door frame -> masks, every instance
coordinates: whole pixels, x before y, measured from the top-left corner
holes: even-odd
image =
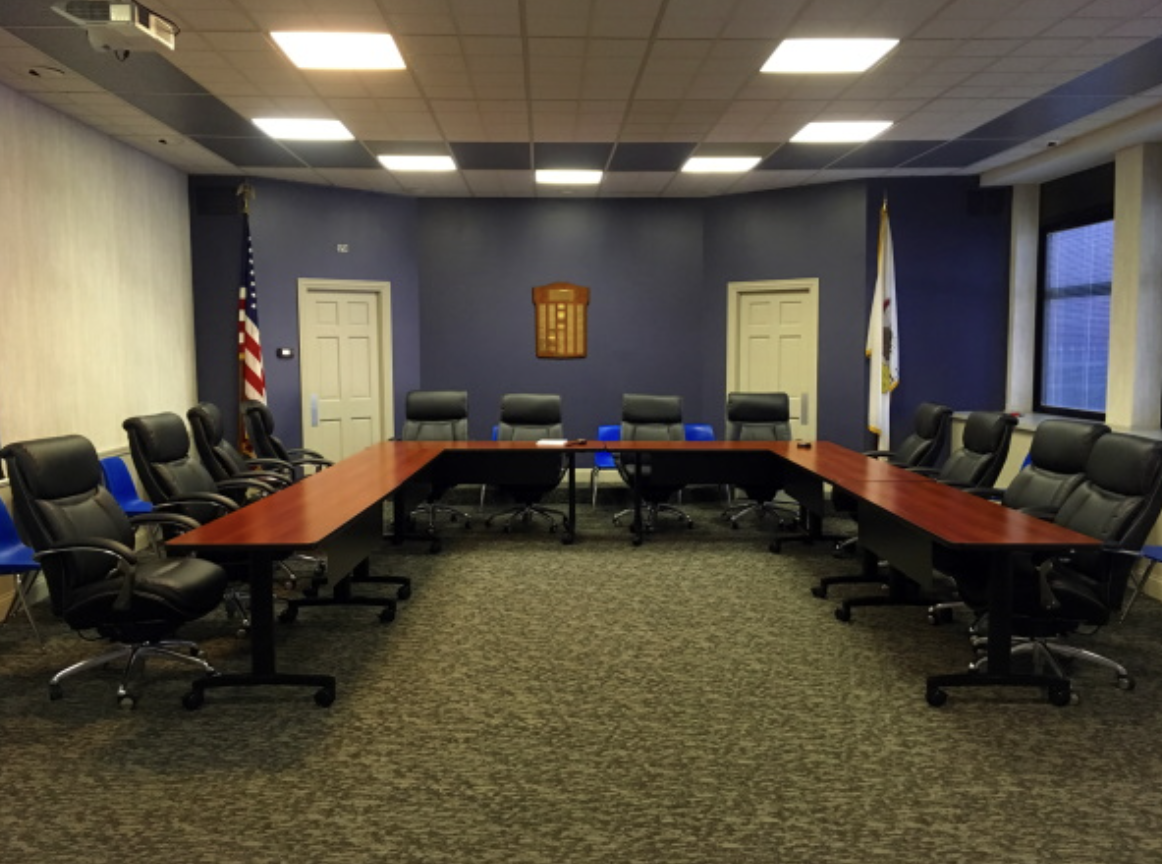
[[[738,391],[739,364],[738,358],[739,320],[738,309],[741,296],[747,294],[767,294],[781,292],[807,293],[808,303],[812,306],[815,323],[816,364],[818,364],[819,298],[819,279],[815,277],[800,277],[802,278],[728,282],[727,292],[726,383],[726,393]],[[818,418],[818,405],[807,404],[807,413]],[[816,371],[814,401],[818,403],[818,375]],[[817,431],[818,421],[810,423]]]
[[[300,391],[301,419],[304,443],[310,423],[310,402],[305,383],[305,360],[301,353],[305,344],[303,329],[303,311],[311,294],[324,293],[367,293],[377,295],[379,311],[380,409],[381,437],[386,440],[394,435],[394,398],[392,325],[391,304],[391,283],[386,281],[353,280],[311,277],[302,277],[297,280],[298,324],[298,336],[300,351]]]

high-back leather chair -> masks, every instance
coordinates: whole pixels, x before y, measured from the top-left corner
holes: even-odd
[[[976,411],[970,413],[965,422],[961,445],[951,453],[939,469],[912,466],[912,469],[932,476],[942,483],[963,488],[990,486],[996,481],[1007,459],[1013,429],[1016,425],[1016,418],[1007,413]]]
[[[94,446],[82,436],[70,435],[8,445],[1,453],[9,469],[17,523],[27,543],[37,552],[46,576],[52,610],[77,632],[93,633],[116,644],[112,649],[63,669],[50,680],[50,697],[62,696],[62,680],[85,670],[124,660],[124,670],[117,693],[119,702],[133,704],[136,699],[131,678],[148,656],[160,656],[194,665],[207,674],[214,674],[213,668],[197,654],[196,644],[171,638],[177,629],[210,613],[223,599],[227,574],[216,564],[196,558],[139,557],[133,548],[134,527],[102,483],[102,471]],[[137,519],[180,523],[180,517],[144,514]],[[186,528],[195,524],[184,519]]]
[[[467,391],[433,390],[416,390],[405,394],[405,417],[399,439],[407,441],[463,441],[469,439],[468,414],[468,395]],[[436,517],[442,513],[450,517],[452,521],[462,521],[466,528],[471,526],[471,516],[465,511],[447,504],[440,503],[439,499],[457,484],[454,476],[437,463],[428,474],[430,484],[425,501],[411,512],[412,521],[423,521],[425,533],[431,538],[433,552],[440,546],[436,533]]]
[[[281,459],[245,457],[226,435],[220,410],[215,404],[203,401],[187,410],[187,418],[197,454],[215,481],[221,481],[244,477],[256,478],[280,489],[294,480],[294,468],[290,462]]]
[[[891,450],[868,451],[867,455],[884,459],[898,466],[908,468],[924,468],[936,465],[943,455],[949,439],[952,415],[952,408],[937,403],[923,402],[917,408],[912,417],[913,429],[897,447]]]
[[[725,439],[729,441],[785,441],[791,439],[790,402],[786,392],[730,392],[727,397],[726,408]],[[749,459],[750,454],[732,454],[732,462],[737,462],[742,476],[751,478],[739,484],[747,500],[734,504],[725,511],[723,516],[731,521],[732,527],[738,527],[740,519],[752,512],[760,516],[778,512],[773,500],[784,484],[773,459],[761,455]]]
[[[999,501],[1003,505],[1043,519],[1053,519],[1064,502],[1085,479],[1085,469],[1096,441],[1111,430],[1105,424],[1069,419],[1051,419],[1040,422],[1033,434],[1026,462],[1006,488],[977,486],[968,490],[976,495]],[[929,623],[938,624],[950,622],[956,610],[973,605],[960,598],[933,603],[928,610]],[[982,570],[986,567],[979,561],[966,563],[963,556],[944,554],[937,565],[949,575],[975,568]],[[982,607],[985,602],[978,597],[977,607]]]
[[[1095,663],[1114,672],[1117,686],[1131,690],[1135,680],[1121,663],[1086,648],[1058,641],[1083,629],[1107,625],[1122,605],[1130,572],[1149,533],[1162,511],[1162,441],[1111,431],[1094,440],[1081,482],[1075,485],[1053,518],[1054,523],[1101,540],[1101,550],[1080,552],[1043,562],[1031,556],[1017,557],[1013,574],[1013,633],[1022,643],[1014,647],[1014,654],[1032,652],[1049,662],[1058,676],[1066,677],[1056,660],[1064,658]],[[957,576],[964,596],[971,603],[981,603],[987,592],[987,583],[977,573],[973,577]]]
[[[274,433],[275,426],[273,414],[265,403],[255,400],[248,400],[242,404],[243,421],[250,443],[257,457],[264,459],[273,459],[292,464],[300,475],[309,470],[320,470],[335,464],[319,452],[305,448],[292,448],[285,445]]]
[[[693,524],[692,519],[679,508],[667,503],[668,499],[680,490],[685,484],[680,472],[680,464],[663,458],[655,458],[653,454],[620,454],[617,459],[619,473],[629,486],[637,485],[645,506],[643,528],[648,531],[655,526],[659,513],[669,513],[678,517],[690,528]],[[682,399],[679,395],[623,394],[621,424],[621,441],[685,441],[685,429],[682,418]],[[615,524],[632,511],[624,510],[614,516]]]
[[[504,531],[509,531],[514,521],[529,522],[535,517],[546,520],[551,531],[555,531],[559,523],[567,527],[568,519],[564,512],[540,504],[544,496],[558,487],[567,469],[567,463],[563,455],[550,449],[540,453],[523,453],[511,461],[511,470],[505,473],[515,482],[502,482],[498,488],[516,500],[517,505],[489,516],[485,523],[490,525],[495,519],[505,517]],[[564,438],[561,397],[556,394],[539,394],[520,393],[503,395],[496,438],[500,441],[535,441],[543,439],[559,439]]]

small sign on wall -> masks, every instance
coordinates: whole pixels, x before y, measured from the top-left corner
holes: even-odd
[[[557,282],[533,288],[533,301],[535,309],[536,341],[536,356],[540,358],[562,359],[581,358],[587,356],[587,308],[589,300],[589,288],[562,282]]]

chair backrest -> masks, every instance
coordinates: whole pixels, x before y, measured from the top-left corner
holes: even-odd
[[[1084,478],[1064,501],[1053,522],[1101,540],[1105,550],[1139,551],[1162,510],[1162,442],[1125,433],[1110,432],[1096,438],[1087,461]],[[1099,551],[1073,554],[1068,561],[1069,569],[1082,574],[1101,587],[1106,605],[1112,610],[1120,607],[1131,568],[1137,559],[1132,555],[1109,555]]]
[[[129,515],[151,512],[153,508],[151,504],[140,497],[127,465],[121,457],[111,456],[100,460],[104,481],[106,486],[124,512]]]
[[[405,420],[401,430],[401,440],[459,441],[468,439],[468,395],[466,391],[411,391],[405,397]]]
[[[711,424],[696,423],[683,423],[684,429],[685,440],[690,441],[711,441],[715,440],[715,433]]]
[[[563,438],[561,397],[556,394],[507,394],[502,397],[497,439],[503,441],[533,441],[545,438]]]
[[[128,433],[130,451],[136,470],[149,498],[155,505],[167,503],[194,493],[218,493],[218,487],[212,475],[190,452],[190,440],[183,419],[172,411],[158,414],[134,417],[124,420],[123,427]],[[221,513],[220,509],[209,503],[182,505],[181,512],[200,522],[210,521]]]
[[[200,402],[188,410],[187,415],[194,445],[200,459],[215,480],[225,480],[245,474],[247,470],[246,459],[225,434],[221,413],[215,404],[207,402]]]
[[[790,405],[787,393],[774,392],[764,393],[732,392],[727,395],[725,436],[727,440],[791,440]]]
[[[275,424],[273,414],[265,403],[255,400],[247,400],[242,405],[243,421],[250,444],[257,456],[269,459],[277,459],[287,462],[291,462],[291,456],[286,447],[274,433]]]
[[[620,424],[606,424],[598,426],[598,435],[597,437],[599,441],[616,441],[620,440],[621,430]],[[594,465],[600,469],[615,468],[616,462],[612,454],[604,451],[598,451],[594,453]]]
[[[1050,419],[1040,423],[1033,434],[1026,463],[1005,489],[1001,499],[1002,504],[1011,508],[1034,510],[1039,515],[1050,517],[1058,511],[1063,503],[1084,478],[1084,471],[1094,445],[1098,439],[1110,431],[1107,425],[1080,420]]]
[[[1016,418],[1003,412],[977,412],[969,413],[964,426],[961,446],[947,457],[938,475],[940,482],[963,487],[988,487],[994,484],[1006,460],[1013,430],[1016,425]]]
[[[913,431],[894,449],[889,461],[901,467],[933,467],[943,454],[948,441],[952,415],[951,407],[925,401],[918,406],[913,416]]]
[[[680,396],[674,396],[643,394],[624,394],[622,405],[621,439],[627,441],[662,441],[669,440],[676,441],[685,440],[685,430],[682,420],[682,400]]]
[[[39,563],[35,560],[34,550],[21,539],[14,521],[7,507],[0,503],[0,574],[16,574],[40,569]]]
[[[103,483],[103,475],[95,448],[86,438],[78,435],[67,435],[7,445],[0,453],[6,462],[11,482],[15,519],[22,539],[36,551],[44,551],[57,544],[86,539],[111,540],[133,548],[134,531],[127,517]],[[67,616],[74,601],[84,593],[86,586],[108,580],[112,568],[109,557],[103,555],[81,552],[49,556],[42,562],[54,614]]]

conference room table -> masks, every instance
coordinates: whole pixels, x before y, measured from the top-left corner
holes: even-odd
[[[822,515],[828,484],[841,487],[855,498],[865,566],[876,566],[881,558],[924,587],[931,582],[936,550],[969,553],[986,562],[989,585],[989,634],[987,670],[930,677],[926,685],[929,704],[943,704],[947,686],[1002,686],[1043,687],[1053,702],[1069,701],[1069,680],[1011,670],[1012,555],[1021,552],[1046,554],[1099,547],[1098,541],[828,442],[583,442],[558,447],[569,461],[569,541],[574,539],[576,453],[599,450],[620,451],[640,460],[645,453],[679,453],[695,467],[706,454],[768,453],[771,470],[806,509]],[[300,551],[326,554],[329,573],[368,572],[370,555],[383,545],[383,503],[422,477],[443,454],[545,451],[534,442],[386,442],[376,444],[291,486],[168,542],[172,554],[196,553],[208,558],[247,559],[251,604],[251,667],[249,673],[228,673],[196,680],[184,703],[189,709],[201,706],[206,688],[270,685],[314,686],[316,704],[330,706],[337,692],[334,676],[323,673],[288,673],[277,670],[274,633],[273,563]],[[635,537],[642,533],[640,492],[635,490]],[[711,471],[712,459],[696,470]],[[396,520],[405,509],[396,501]]]

